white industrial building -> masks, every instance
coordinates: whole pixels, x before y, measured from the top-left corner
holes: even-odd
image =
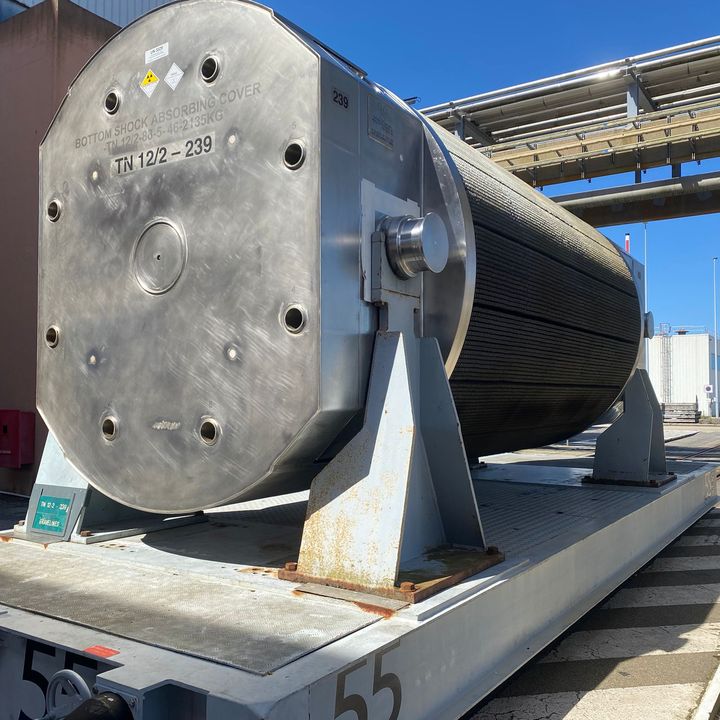
[[[662,403],[693,403],[697,401],[699,409],[703,415],[712,415],[712,399],[705,386],[713,384],[715,361],[713,336],[705,331],[679,328],[675,330],[662,325],[660,331],[649,342],[649,374],[658,399]]]

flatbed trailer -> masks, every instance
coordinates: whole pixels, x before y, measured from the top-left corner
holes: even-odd
[[[100,692],[109,690],[125,698],[136,719],[217,720],[255,718],[363,719],[458,718],[556,638],[717,503],[717,466],[698,463],[671,463],[677,479],[659,488],[587,485],[587,460],[577,459],[575,468],[518,462],[483,465],[473,470],[474,487],[488,540],[503,549],[505,561],[423,601],[410,605],[365,594],[278,580],[277,571],[297,553],[306,507],[306,492],[206,512],[194,525],[113,539],[111,527],[82,543],[33,544],[14,538],[0,544],[0,691],[2,720],[40,719],[45,711],[44,690],[53,673],[65,666],[75,670]]]

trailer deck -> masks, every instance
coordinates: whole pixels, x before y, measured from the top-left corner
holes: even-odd
[[[685,720],[690,717],[709,720],[720,698],[718,662],[720,647],[720,506],[707,513],[601,605],[593,609],[562,638],[551,645],[469,713],[464,720],[543,720],[549,716],[575,719],[610,720],[621,716],[631,720]],[[681,462],[720,462],[720,427],[702,424],[691,427],[665,426],[667,456]],[[539,463],[588,463],[598,429],[592,430],[552,449],[517,454],[504,458]]]
[[[474,471],[474,484],[486,536],[507,555],[504,562],[412,606],[326,588],[300,586],[277,579],[277,570],[297,553],[305,510],[305,493],[207,512],[207,522],[94,544],[58,543],[41,546],[14,539],[0,544],[0,636],[5,640],[0,654],[0,696],[10,699],[10,706],[0,710],[0,720],[17,720],[23,710],[31,719],[43,714],[42,693],[21,677],[30,667],[44,676],[72,661],[102,689],[117,691],[132,700],[137,717],[152,720],[157,702],[176,709],[178,720],[241,718],[353,718],[352,706],[365,708],[371,718],[457,718],[489,693],[640,568],[717,502],[717,467],[700,463],[674,463],[679,479],[658,489],[585,485],[583,460],[572,458],[577,467],[493,463]]]
[[[717,672],[720,647],[720,509],[715,508],[698,521],[607,601],[584,617],[560,642],[555,643],[467,716],[465,720],[538,720],[550,717],[601,720],[622,717],[628,720],[685,720],[691,717],[713,717],[708,713],[695,715],[712,677]],[[712,710],[718,690],[711,687],[708,708]]]

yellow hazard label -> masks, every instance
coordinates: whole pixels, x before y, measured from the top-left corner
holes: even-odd
[[[152,70],[148,70],[144,78],[141,82],[141,86],[145,87],[146,86],[159,82],[159,78],[156,76]]]

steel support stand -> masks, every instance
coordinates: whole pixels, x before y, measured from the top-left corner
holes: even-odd
[[[496,548],[486,548],[458,418],[436,338],[422,338],[418,320],[421,316],[421,277],[401,278],[392,270],[385,248],[388,234],[379,231],[373,235],[372,298],[380,310],[380,330],[376,333],[363,428],[312,482],[298,561],[280,571],[280,579],[326,584],[416,602],[504,559]]]
[[[586,482],[609,484],[658,487],[676,479],[676,475],[667,471],[663,427],[663,415],[646,370],[637,368],[623,391],[624,412],[597,440],[592,477],[585,478]]]

